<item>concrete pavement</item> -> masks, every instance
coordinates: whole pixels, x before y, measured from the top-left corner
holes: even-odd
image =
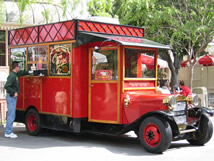
[[[136,161],[140,160],[151,161],[187,161],[213,160],[214,141],[214,137],[204,146],[192,146],[185,140],[180,141],[176,142],[172,142],[170,148],[162,154],[152,154],[145,151],[141,146],[136,136],[133,132],[130,132],[125,135],[112,137],[113,136],[102,136],[87,134],[81,135],[77,135],[69,133],[47,132],[41,135],[36,137],[28,135],[26,131],[24,126],[19,124],[14,127],[14,131],[19,137],[16,139],[9,139],[3,137],[4,133],[4,128],[0,128],[0,161],[58,161],[71,160],[104,161]],[[212,117],[213,123],[214,125],[214,120]]]

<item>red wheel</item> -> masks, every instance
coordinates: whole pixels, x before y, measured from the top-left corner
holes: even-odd
[[[37,120],[35,115],[31,113],[28,117],[27,120],[27,125],[30,131],[33,132],[36,130],[37,126]]]
[[[154,124],[149,124],[145,127],[143,135],[145,141],[149,146],[154,147],[158,145],[159,143],[160,145],[161,136],[160,129]]]
[[[169,124],[166,120],[162,120],[161,118],[155,117],[148,117],[142,122],[139,128],[139,133],[138,137],[140,141],[140,142],[147,151],[154,153],[161,153],[167,149],[168,149],[171,143],[172,139],[172,132],[171,128]]]
[[[40,117],[38,113],[35,109],[30,109],[27,113],[25,119],[25,123],[27,131],[29,134],[34,136],[39,134],[41,128],[40,125]]]

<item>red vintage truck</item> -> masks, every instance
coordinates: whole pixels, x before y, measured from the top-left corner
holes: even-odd
[[[33,75],[20,77],[20,92],[18,99],[16,113],[16,121],[25,123],[27,131],[30,135],[38,135],[41,130],[45,128],[78,133],[82,133],[87,132],[103,134],[119,135],[133,130],[137,135],[142,146],[148,151],[154,153],[160,153],[169,148],[171,141],[183,139],[187,139],[191,144],[198,145],[202,145],[208,142],[212,136],[213,128],[212,123],[207,115],[212,115],[212,112],[203,107],[199,107],[197,97],[193,95],[186,98],[182,95],[174,95],[157,93],[157,65],[158,49],[165,49],[169,51],[170,47],[144,38],[144,29],[137,27],[75,19],[68,21],[16,29],[9,31],[9,44],[10,64],[14,61],[19,61],[21,65],[21,70],[33,71]],[[142,63],[142,55],[147,55],[155,60],[151,63]]]

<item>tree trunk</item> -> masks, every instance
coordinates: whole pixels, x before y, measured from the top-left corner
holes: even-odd
[[[193,81],[194,69],[196,64],[194,61],[193,65],[191,62],[190,65],[190,70],[189,83],[189,87],[192,91],[193,85]]]
[[[158,53],[160,54],[161,58],[167,61],[168,63],[169,68],[171,72],[171,76],[170,85],[172,89],[174,85],[178,85],[178,74],[180,67],[181,61],[182,61],[178,56],[177,54],[174,54],[174,63],[172,60],[169,54],[170,53],[163,52]]]

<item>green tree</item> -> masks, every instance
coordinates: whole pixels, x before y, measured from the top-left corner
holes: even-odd
[[[145,28],[145,37],[152,40],[157,41],[161,43],[169,44],[173,47],[174,59],[174,63],[169,54],[166,53],[166,51],[160,51],[160,55],[163,59],[167,60],[172,74],[171,85],[178,84],[178,72],[182,61],[183,55],[188,55],[188,59],[194,58],[193,62],[190,66],[191,70],[190,79],[190,87],[192,88],[193,73],[196,62],[196,57],[203,52],[206,48],[209,42],[211,42],[214,36],[214,0],[169,0],[171,1],[163,0],[114,0],[111,2],[107,1],[104,3],[111,3],[112,7],[112,12],[111,16],[114,17],[118,16],[119,19],[122,24],[140,26]],[[96,8],[97,7],[91,8],[88,10],[95,15],[102,11],[91,12],[95,9],[98,10],[102,10],[102,8]],[[89,3],[91,3],[97,0],[93,0]],[[105,10],[101,12],[107,12]]]
[[[4,5],[3,0],[0,0],[0,26],[3,21],[4,19],[5,8]]]
[[[113,5],[113,0],[93,0],[88,3],[89,9],[90,14],[93,16],[101,16],[110,17],[114,17],[115,14],[113,14],[113,9],[112,11]]]

